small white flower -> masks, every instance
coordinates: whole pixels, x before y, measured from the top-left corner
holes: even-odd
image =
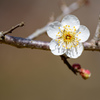
[[[68,57],[72,58],[76,58],[80,56],[81,55],[84,48],[82,44],[82,42],[84,42],[89,38],[90,34],[90,33],[87,27],[82,25],[80,25],[80,22],[76,16],[72,15],[68,15],[64,17],[61,23],[57,21],[54,22],[49,24],[47,31],[48,36],[53,39],[50,43],[50,46],[49,44],[52,53],[55,55],[61,55],[66,54]]]

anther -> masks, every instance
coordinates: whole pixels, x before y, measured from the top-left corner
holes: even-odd
[[[68,28],[64,28],[67,30],[68,30]]]
[[[76,45],[72,46],[75,47],[75,46]]]
[[[60,33],[59,31],[58,34]]]
[[[70,25],[67,26],[70,27]]]
[[[76,31],[76,29],[73,30]]]
[[[73,29],[68,29],[71,30]]]
[[[73,32],[73,34],[76,34],[76,32]]]
[[[63,30],[60,31],[63,32]]]
[[[64,29],[66,26],[63,26]]]
[[[76,26],[72,27],[75,28],[75,27]]]
[[[64,44],[63,47],[65,47]]]

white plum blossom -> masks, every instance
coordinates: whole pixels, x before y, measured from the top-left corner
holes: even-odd
[[[61,22],[61,23],[57,21],[54,22],[49,24],[47,29],[47,33],[49,37],[53,39],[50,43],[49,46],[51,50],[51,52],[55,55],[61,55],[65,54],[69,57],[71,58],[75,58],[79,57],[82,53],[82,52],[84,49],[83,44],[82,46],[82,42],[84,42],[89,38],[90,34],[90,33],[87,27],[83,25],[80,25],[80,22],[76,16],[72,15],[69,15],[65,16]]]

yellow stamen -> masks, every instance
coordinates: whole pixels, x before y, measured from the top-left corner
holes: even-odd
[[[59,27],[58,27],[59,29],[61,28]]]
[[[60,41],[60,40],[61,39],[57,40]]]
[[[73,33],[74,34],[76,34],[75,30]]]
[[[78,41],[79,40],[75,41],[78,42]]]
[[[68,30],[68,28],[64,28],[67,30]]]
[[[64,29],[66,26],[63,26]]]
[[[76,31],[76,28],[73,30]]]
[[[72,48],[72,45],[71,46]]]
[[[60,33],[59,31],[58,34]]]
[[[70,27],[70,25],[67,26]]]
[[[72,27],[75,28],[75,27],[76,26]]]
[[[75,46],[76,45],[72,46],[75,47]]]
[[[65,47],[64,44],[63,47]]]
[[[63,32],[63,30],[60,31]]]
[[[68,29],[71,30],[73,29]]]

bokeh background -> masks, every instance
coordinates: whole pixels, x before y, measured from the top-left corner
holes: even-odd
[[[60,56],[55,56],[49,51],[30,49],[19,49],[8,45],[2,44],[0,44],[0,100],[81,100],[100,100],[100,52],[86,51],[83,52],[82,56],[77,59],[70,59],[69,61],[71,64],[76,63],[80,63],[83,68],[88,69],[90,70],[92,74],[91,78],[87,80],[83,80],[80,75],[76,76],[73,74],[61,60]],[[20,37],[26,37],[31,34],[37,29],[42,27],[47,24],[52,13],[53,11],[56,17],[61,14],[61,12],[59,6],[59,0],[0,0],[0,31],[5,31],[12,27],[13,26],[23,21],[25,22],[25,26],[21,28],[16,29],[13,33],[8,35],[10,35]],[[98,16],[100,12],[100,0],[90,0],[90,1],[89,5],[81,7],[81,8],[76,11],[71,14],[73,14],[77,16],[81,22],[81,24],[85,25],[90,29],[91,35],[89,39],[91,39],[95,32],[97,26],[98,20]],[[45,34],[42,35],[35,40],[37,40],[50,41],[51,39]],[[69,5],[77,0],[66,0],[67,5]]]

